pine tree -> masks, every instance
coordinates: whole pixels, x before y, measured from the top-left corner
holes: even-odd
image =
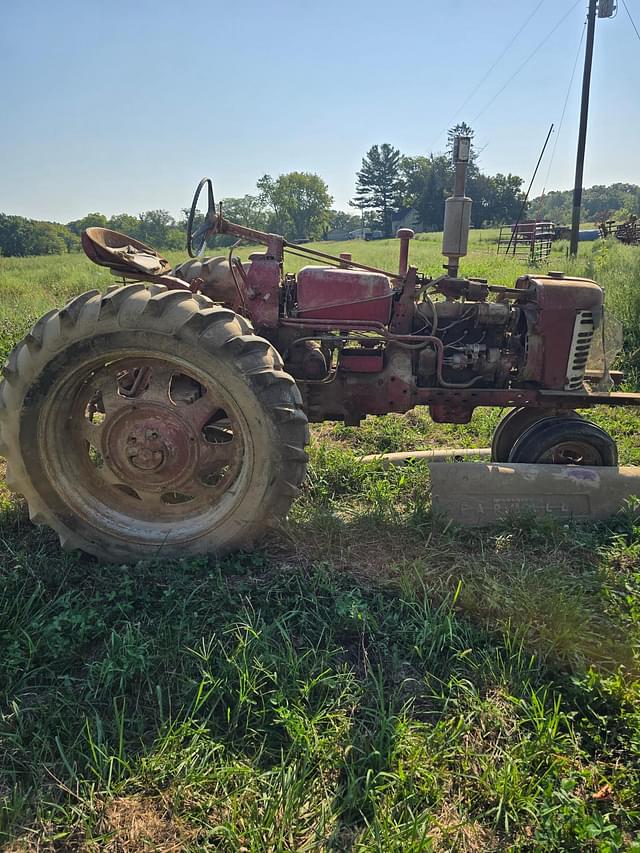
[[[378,212],[382,222],[384,237],[392,237],[392,214],[398,210],[398,201],[403,185],[400,174],[400,164],[401,158],[400,151],[387,143],[372,146],[362,161],[362,168],[357,174],[356,193],[352,205],[362,210],[368,209]]]

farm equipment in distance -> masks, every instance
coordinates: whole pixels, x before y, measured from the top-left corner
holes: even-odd
[[[626,222],[618,223],[614,220],[610,220],[603,222],[599,225],[599,231],[602,237],[614,236],[617,240],[626,245],[640,245],[640,222],[637,216],[631,216]]]
[[[308,421],[340,420],[355,426],[368,414],[402,413],[424,404],[436,423],[468,423],[476,406],[511,408],[496,430],[492,450],[493,461],[615,466],[618,454],[612,437],[575,411],[600,405],[640,405],[640,394],[612,393],[604,351],[604,292],[595,282],[557,274],[521,276],[513,289],[458,275],[459,260],[467,253],[471,201],[463,193],[471,140],[458,138],[455,147],[456,188],[447,201],[443,242],[446,274],[431,279],[409,264],[410,229],[399,230],[400,268],[394,273],[358,263],[346,254],[338,257],[227,221],[215,202],[210,179],[200,181],[188,221],[188,260],[175,268],[151,248],[113,231],[91,227],[82,235],[85,254],[126,281],[104,293],[91,290],[43,317],[9,355],[0,389],[0,453],[7,459],[9,487],[25,496],[32,520],[55,528],[64,548],[79,548],[108,561],[216,552],[247,546],[285,513],[305,480]],[[266,247],[243,264],[236,258],[200,258],[209,237],[224,233]],[[283,272],[285,251],[323,264],[305,266],[296,276]],[[202,190],[206,191],[207,213],[201,221],[196,215]]]

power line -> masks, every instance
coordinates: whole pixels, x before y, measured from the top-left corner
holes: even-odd
[[[528,56],[524,61],[478,114],[472,119],[472,125],[492,106],[495,101],[509,85],[512,81],[524,68],[565,21],[582,0],[577,0],[571,7],[554,26],[552,29]]]
[[[634,30],[640,41],[640,33],[632,17],[625,0],[622,0],[623,5],[631,23]]]
[[[428,149],[431,150],[446,130],[448,130],[452,123],[460,114],[463,109],[471,100],[501,61],[519,36],[539,10],[546,0],[541,0],[538,4],[520,27],[512,37],[502,52],[490,67],[468,96],[455,112],[447,124],[438,134]]]
[[[549,179],[557,148],[573,83],[586,30],[586,22],[584,23],[582,31],[566,95],[558,128],[556,135],[546,176],[542,192],[542,195],[544,195]]]
[[[448,128],[453,120],[460,115],[460,113],[478,91],[509,50],[519,36],[536,14],[545,1],[541,0],[533,11],[512,37],[502,52],[490,67],[480,81],[465,100],[455,112],[445,128],[439,133],[437,138],[440,138],[441,134]]]
[[[523,200],[522,201],[522,205],[515,224],[512,229],[512,232],[506,252],[508,254],[511,246],[512,240],[515,235],[517,239],[518,229],[522,216],[525,212],[531,190],[534,183],[548,144],[554,128],[553,122],[550,127],[535,168],[529,185]],[[516,247],[514,242],[514,256]]]

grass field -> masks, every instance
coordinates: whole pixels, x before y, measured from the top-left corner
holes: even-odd
[[[403,416],[368,418],[359,430],[330,423],[313,428],[309,480],[288,521],[258,551],[226,558],[105,566],[81,555],[61,553],[51,532],[30,526],[23,504],[0,486],[0,848],[7,851],[324,851],[617,851],[640,850],[640,519],[634,506],[605,524],[579,525],[527,519],[479,532],[432,524],[427,467],[391,469],[360,461],[363,454],[441,445],[485,446],[501,413],[479,410],[468,427],[435,426],[421,409]],[[111,276],[79,256],[0,260],[0,353],[2,357],[40,314],[82,291],[112,283]],[[624,361],[634,383],[640,345],[640,252],[617,245],[582,246],[580,259],[570,265],[559,247],[549,266],[596,277],[606,286],[608,307],[629,329]],[[488,232],[476,233],[463,271],[509,285],[526,267],[497,257]],[[617,438],[622,462],[640,464],[637,414],[603,409],[595,418]],[[397,265],[397,242],[321,244],[391,270]],[[413,262],[435,275],[442,263],[436,234],[413,242]]]

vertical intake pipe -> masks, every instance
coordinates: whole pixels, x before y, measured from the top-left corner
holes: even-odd
[[[409,249],[409,242],[414,236],[414,231],[409,228],[402,228],[397,231],[397,237],[400,241],[399,268],[399,272],[400,276],[405,277],[408,271]]]

